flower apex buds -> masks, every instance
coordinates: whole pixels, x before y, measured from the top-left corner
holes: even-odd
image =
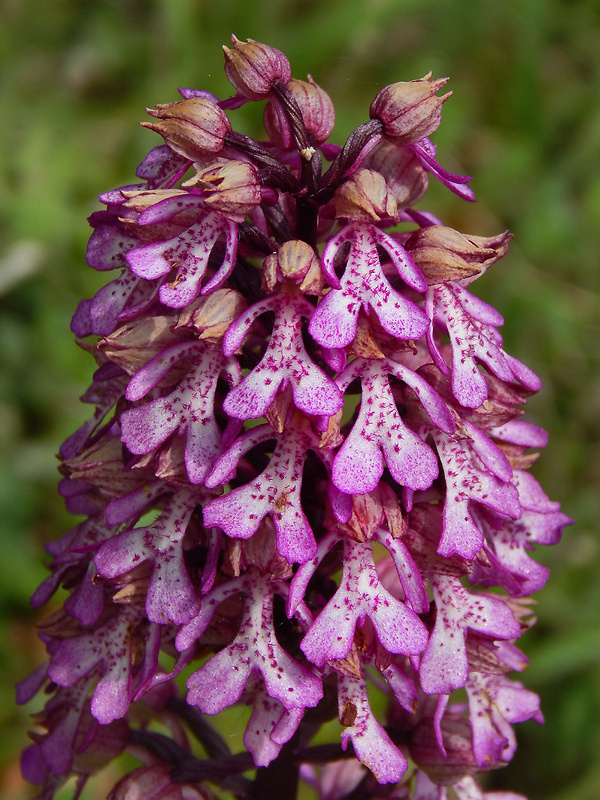
[[[342,184],[335,193],[334,198],[336,217],[363,222],[377,222],[385,218],[392,219],[397,215],[397,203],[395,197],[389,190],[384,177],[379,173],[373,170],[362,168],[354,173],[349,180]]]
[[[250,39],[243,43],[232,34],[233,49],[224,46],[225,64],[225,71],[229,80],[239,94],[250,100],[262,100],[270,93],[272,84],[278,80],[287,83],[291,77],[291,70],[289,62],[285,55],[275,48]]]
[[[384,127],[384,136],[395,144],[412,144],[431,134],[440,125],[442,104],[450,97],[451,92],[440,97],[436,96],[437,91],[448,82],[448,78],[432,80],[430,72],[424,78],[408,82],[399,82],[386,86],[378,93],[370,107],[370,117],[379,119]]]
[[[199,97],[190,98],[166,104],[159,104],[156,109],[147,109],[148,113],[161,121],[154,123],[142,122],[141,125],[159,133],[172,150],[193,161],[203,158],[209,153],[217,153],[222,150],[226,134],[232,129],[227,117],[217,104],[207,98]]]

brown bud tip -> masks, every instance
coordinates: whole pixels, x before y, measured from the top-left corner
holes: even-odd
[[[191,160],[196,160],[206,157],[206,153],[216,153],[222,150],[226,134],[232,129],[227,117],[217,104],[207,98],[193,97],[167,104],[159,104],[156,109],[147,109],[148,113],[160,121],[153,123],[141,122],[142,126],[152,129],[161,135],[167,144],[176,152]]]
[[[415,264],[425,277],[429,285],[434,285],[449,281],[460,281],[464,286],[486,271],[489,266],[506,254],[511,235],[507,232],[493,238],[466,236],[451,228],[444,226],[435,225],[420,229],[410,236],[405,245]]]
[[[202,188],[205,193],[203,197],[205,204],[236,222],[240,223],[244,221],[246,217],[261,201],[261,188],[256,170],[252,164],[240,161],[229,161],[210,165],[200,170],[189,180],[184,183],[184,187],[196,186]]]
[[[422,78],[414,81],[394,83],[385,87],[379,92],[371,105],[370,117],[379,119],[384,127],[384,136],[396,144],[412,144],[431,134],[440,125],[442,104],[450,97],[451,91],[441,97],[436,96],[437,91],[448,82],[448,78],[433,80],[430,73]]]
[[[207,296],[199,298],[181,312],[175,329],[186,327],[192,327],[199,335],[199,339],[219,340],[223,337],[227,329],[232,323],[247,307],[247,303],[241,294],[233,289],[221,288]]]
[[[379,173],[369,169],[361,168],[336,190],[334,198],[336,217],[363,222],[377,222],[385,218],[392,219],[397,216],[397,204],[393,195],[389,190],[384,177]]]
[[[243,43],[232,34],[233,49],[223,47],[225,58],[225,70],[227,77],[238,93],[251,100],[259,100],[264,98],[269,94],[273,82],[277,80],[287,83],[291,77],[291,70],[289,62],[285,55],[275,48],[250,39]]]

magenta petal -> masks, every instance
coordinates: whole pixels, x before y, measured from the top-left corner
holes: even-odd
[[[346,538],[344,542],[343,574],[337,591],[313,623],[301,644],[301,648],[309,660],[321,667],[329,659],[344,658],[348,653],[353,641],[356,622],[365,617],[369,617],[383,646],[391,653],[418,654],[424,650],[427,643],[427,633],[423,624],[415,613],[389,593],[381,584],[378,577],[369,543],[358,543]]]
[[[363,677],[357,678],[339,674],[338,679],[338,696],[339,714],[341,719],[352,708],[353,724],[345,726],[342,735],[342,745],[345,750],[350,739],[358,760],[370,769],[380,783],[394,783],[400,780],[407,768],[407,761],[403,754],[393,743],[383,728],[377,721],[370,707],[367,695],[366,683]]]
[[[359,307],[371,308],[386,331],[392,335],[402,339],[420,338],[428,329],[429,321],[423,311],[414,303],[395,290],[384,275],[377,250],[378,243],[385,249],[388,241],[392,241],[395,264],[399,266],[398,244],[384,235],[374,226],[361,223],[351,223],[343,229],[344,237],[352,241],[344,274],[337,288],[332,288],[319,303],[309,326],[310,335],[324,347],[333,348],[345,347],[353,340],[356,330]],[[407,282],[421,285],[417,271],[411,269],[406,271]],[[326,250],[322,260],[327,263],[331,257]],[[341,239],[336,236],[334,250]]]
[[[430,578],[438,611],[434,628],[422,659],[419,672],[423,691],[428,694],[450,694],[453,690],[463,687],[467,681],[468,665],[465,638],[467,628],[500,639],[511,639],[520,635],[520,626],[508,605],[499,598],[468,592],[455,577],[441,575]]]

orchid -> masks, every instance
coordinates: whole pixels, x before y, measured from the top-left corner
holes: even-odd
[[[473,201],[470,178],[445,171],[429,138],[440,125],[447,78],[395,83],[379,91],[364,122],[341,147],[327,141],[334,126],[334,103],[312,78],[297,80],[285,55],[267,44],[234,38],[224,63],[235,96],[221,100],[205,90],[181,89],[182,100],[156,106],[144,126],[162,137],[135,172],[138,182],[99,195],[106,209],[92,213],[87,262],[94,270],[121,272],[76,309],[71,328],[97,363],[92,384],[83,399],[95,412],[60,448],[60,491],[70,512],[84,516],[61,540],[47,545],[50,574],[32,596],[37,608],[63,587],[65,604],[39,626],[49,659],[17,688],[20,703],[43,691],[49,696],[22,761],[23,773],[50,800],[70,776],[77,776],[77,795],[94,772],[126,750],[141,762],[115,785],[109,800],[134,797],[295,799],[302,781],[322,800],[392,797],[420,800],[519,798],[510,792],[484,792],[475,776],[508,763],[517,747],[514,723],[543,720],[538,696],[508,675],[528,662],[515,643],[529,626],[529,595],[543,587],[549,571],[533,559],[533,546],[556,544],[569,520],[528,471],[547,438],[544,430],[520,418],[527,399],[541,387],[538,376],[503,348],[500,313],[471,293],[472,284],[506,253],[511,234],[483,237],[459,233],[417,206],[433,175],[460,198]],[[219,730],[219,714],[230,707],[251,708],[244,720],[244,752],[233,753]],[[265,142],[234,131],[235,110],[247,102],[264,102]],[[312,742],[323,725],[338,718],[339,737],[328,744]]]

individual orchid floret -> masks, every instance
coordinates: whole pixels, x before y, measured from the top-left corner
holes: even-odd
[[[330,239],[322,256],[322,268],[328,281],[333,288],[320,302],[312,317],[309,327],[310,334],[322,346],[332,348],[342,348],[351,343],[356,333],[358,316],[361,306],[366,311],[371,308],[386,332],[401,339],[416,339],[421,337],[429,327],[425,314],[416,304],[394,289],[384,275],[377,247],[386,251],[400,276],[407,284],[418,291],[426,291],[426,282],[404,249],[388,235],[373,225],[354,222],[346,225]],[[351,243],[343,276],[339,280],[335,271],[337,254],[346,243]]]
[[[253,305],[230,326],[223,340],[223,351],[226,356],[232,356],[240,347],[254,319],[269,310],[276,314],[267,349],[261,361],[242,381],[240,385],[232,389],[225,400],[224,409],[230,416],[240,419],[261,417],[273,401],[277,392],[290,384],[295,406],[306,414],[332,416],[344,405],[342,395],[333,380],[309,358],[302,337],[302,318],[310,319],[314,308],[298,291],[284,290]]]
[[[367,617],[371,620],[379,640],[385,649],[392,653],[412,655],[422,653],[427,643],[427,633],[423,624],[415,613],[389,593],[380,583],[369,543],[359,543],[345,538],[344,546],[343,573],[336,593],[316,619],[302,641],[301,648],[309,660],[321,667],[330,659],[344,659],[351,649],[357,621],[363,624]],[[294,580],[305,582],[309,570],[308,566],[299,570]]]
[[[536,694],[525,689],[520,682],[512,681],[501,675],[472,672],[469,676],[466,686],[469,702],[472,732],[473,754],[478,765],[483,768],[510,761],[516,749],[516,739],[511,724],[533,719],[540,724],[544,721],[540,709],[540,700]]]
[[[47,546],[47,550],[54,559],[50,566],[52,573],[38,588],[31,598],[32,607],[37,608],[48,601],[61,584],[66,585],[76,583],[76,588],[68,599],[68,612],[84,625],[94,625],[100,618],[105,606],[105,588],[97,579],[97,574],[92,558],[92,551],[118,532],[118,526],[107,521],[104,513],[99,512],[80,523],[61,539]],[[79,575],[79,582],[74,580]]]
[[[47,768],[55,775],[61,775],[68,772],[72,765],[75,747],[74,743],[84,710],[84,705],[93,682],[93,677],[89,676],[70,688],[57,687],[47,702],[40,720],[41,726],[46,732],[42,734],[38,732],[33,738],[35,743],[33,747],[36,753],[25,751],[27,761],[42,760]],[[49,664],[45,663],[31,676],[17,685],[17,703],[22,704],[28,702],[38,690],[45,686],[48,680],[47,670]]]
[[[133,273],[147,282],[165,278],[176,268],[176,277],[171,283],[162,283],[158,292],[160,300],[163,304],[172,308],[182,308],[191,303],[199,293],[206,294],[220,287],[234,268],[237,248],[237,225],[225,217],[210,211],[200,213],[201,220],[192,225],[179,235],[166,241],[153,243],[130,250],[127,254],[127,260]],[[225,242],[225,251],[220,265],[214,276],[201,288],[202,282],[208,269],[210,257],[218,241],[223,238]],[[150,219],[146,216],[142,221]]]
[[[439,127],[441,120],[441,108],[451,95],[451,91],[438,98],[437,93],[447,82],[449,78],[431,79],[431,72],[420,79],[407,82],[398,82],[387,86],[379,92],[371,105],[370,117],[379,119],[383,124],[384,136],[396,145],[412,144],[428,136]]]
[[[519,519],[522,513],[517,490],[511,481],[513,469],[500,449],[473,425],[465,420],[463,424],[468,438],[459,434],[449,435],[439,431],[432,432],[446,480],[446,497],[444,505],[443,529],[438,548],[439,555],[449,556],[455,553],[471,560],[484,544],[483,531],[473,517],[470,507],[471,502],[476,502],[512,519]]]
[[[160,134],[171,149],[190,161],[200,160],[211,154],[219,153],[223,148],[227,134],[231,129],[231,125],[227,117],[217,104],[204,97],[193,97],[171,103],[157,105],[157,109],[147,109],[148,113],[159,120],[158,122],[142,122],[141,125]]]
[[[103,725],[125,716],[131,699],[131,673],[134,644],[133,633],[140,622],[142,616],[136,608],[123,607],[106,622],[89,631],[67,638],[60,642],[56,651],[52,656],[48,671],[49,678],[59,686],[71,687],[92,672],[100,677],[93,693],[91,703],[91,714]]]
[[[419,671],[422,689],[427,694],[450,694],[453,690],[464,687],[468,676],[468,661],[466,647],[466,634],[468,629],[496,639],[510,639],[518,637],[521,631],[520,626],[508,605],[499,598],[467,591],[456,577],[435,574],[430,579],[437,611],[435,624],[421,662]]]
[[[478,368],[475,359],[482,361],[497,377],[508,383],[517,381],[531,391],[537,391],[540,387],[540,381],[531,370],[515,358],[508,355],[501,349],[502,339],[494,326],[503,325],[503,318],[496,310],[470,293],[456,282],[452,281],[432,288],[428,294],[428,306],[431,310],[433,320],[437,314],[449,333],[452,350],[452,389],[459,403],[468,408],[478,408],[487,397],[488,390],[485,378]],[[428,341],[432,356],[440,369],[446,373],[448,369],[430,335]]]
[[[345,750],[350,742],[359,761],[370,769],[380,783],[395,783],[401,779],[407,768],[406,758],[391,740],[372,712],[368,699],[366,681],[362,674],[358,677],[342,674],[338,674],[338,717],[344,729],[342,733],[342,746]]]
[[[197,616],[181,629],[177,637],[177,648],[185,649],[202,634],[220,604],[232,594],[245,593],[244,610],[238,634],[232,643],[218,653],[188,679],[188,702],[199,707],[204,713],[215,714],[238,701],[250,676],[260,672],[269,697],[279,701],[286,710],[302,709],[315,706],[323,695],[321,681],[313,672],[290,657],[276,639],[273,618],[273,592],[281,590],[271,580],[269,575],[260,576],[251,570],[243,577],[217,587],[203,598]]]
[[[163,512],[153,524],[125,531],[103,544],[94,559],[98,573],[105,578],[112,579],[127,572],[146,560],[152,565],[152,573],[146,599],[146,610],[149,621],[162,623],[171,622],[179,624],[189,621],[198,609],[199,601],[184,563],[183,541],[192,514],[196,505],[196,500],[191,493],[181,492],[173,495],[166,503]]]
[[[420,436],[406,426],[399,413],[389,385],[389,374],[404,381],[416,392],[434,423],[447,432],[453,431],[454,424],[448,410],[442,400],[418,374],[400,364],[387,359],[380,360],[355,358],[336,380],[342,392],[357,378],[361,379],[362,398],[358,416],[351,431],[335,458],[333,468],[333,480],[339,489],[350,494],[356,493],[363,494],[374,489],[382,476],[384,468],[383,457],[393,477],[400,485],[415,489],[427,489],[438,475],[437,459],[431,449]]]
[[[289,426],[277,436],[268,424],[256,427],[236,440],[219,459],[205,483],[207,487],[212,488],[226,483],[234,476],[238,462],[244,454],[261,443],[276,438],[277,443],[269,464],[261,474],[244,486],[236,488],[225,495],[214,499],[203,508],[204,525],[208,527],[219,526],[229,536],[245,539],[255,534],[262,519],[268,514],[273,518],[277,532],[277,548],[280,554],[291,563],[303,563],[315,556],[316,546],[313,533],[302,507],[300,496],[303,470],[308,448],[317,448],[318,437],[311,431],[309,426],[298,414],[296,427]]]
[[[275,48],[250,39],[243,43],[232,34],[233,49],[223,46],[225,58],[225,72],[229,80],[240,95],[250,100],[261,100],[269,94],[275,81],[280,81],[285,84],[291,79],[291,68],[288,60],[285,55]]]
[[[534,477],[529,473],[522,470],[514,470],[513,482],[518,490],[522,514],[518,520],[501,522],[493,519],[484,520],[489,545],[486,549],[489,565],[485,566],[475,562],[473,574],[469,578],[484,587],[500,585],[513,596],[524,597],[540,590],[545,585],[549,572],[547,567],[534,561],[528,553],[536,545],[555,545],[560,539],[563,527],[572,523],[571,519],[560,511],[560,505],[549,500]]]
[[[144,454],[152,452],[176,431],[186,437],[185,462],[188,477],[193,484],[202,484],[222,451],[222,433],[217,422],[214,405],[218,379],[223,373],[233,385],[240,380],[239,366],[236,361],[223,356],[218,344],[193,341],[172,346],[156,356],[131,379],[126,392],[127,400],[138,401],[155,387],[173,365],[183,360],[192,358],[193,366],[170,394],[123,412],[120,419],[122,441],[133,454]]]
[[[127,267],[119,277],[102,287],[93,298],[80,301],[71,323],[71,330],[78,338],[91,335],[106,336],[110,334],[124,321],[148,310],[157,301],[159,288],[134,274]]]

